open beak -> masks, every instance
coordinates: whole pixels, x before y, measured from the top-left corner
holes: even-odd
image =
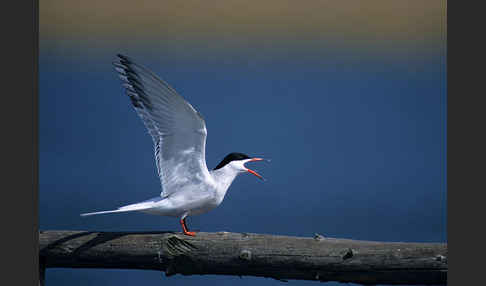
[[[247,168],[247,171],[252,174],[265,181],[265,179],[259,174],[255,171]],[[248,161],[248,162],[261,161],[265,160],[262,158],[253,158]]]

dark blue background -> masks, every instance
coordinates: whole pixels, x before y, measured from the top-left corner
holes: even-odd
[[[188,218],[189,227],[203,231],[224,231],[280,234],[310,237],[317,233],[333,237],[383,241],[446,242],[446,101],[444,56],[438,51],[415,57],[360,57],[350,52],[336,50],[313,56],[291,57],[216,55],[189,59],[133,49],[108,51],[94,55],[65,51],[40,49],[40,229],[122,231],[181,230],[177,219],[133,213],[79,218],[79,213],[110,209],[156,196],[160,191],[150,137],[129,102],[111,65],[117,52],[124,52],[152,70],[171,85],[205,117],[208,133],[206,157],[209,168],[213,168],[228,153],[235,151],[273,159],[271,163],[252,164],[268,181],[263,182],[247,174],[239,176],[230,188],[222,205],[208,214]],[[125,285],[138,284],[157,285],[161,283],[210,285],[219,284],[248,285],[276,285],[282,283],[270,279],[246,277],[242,278],[215,276],[167,277],[156,271],[48,269],[46,285]],[[292,285],[316,284],[308,281],[291,281]]]

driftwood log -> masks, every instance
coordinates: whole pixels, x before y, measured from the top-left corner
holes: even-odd
[[[316,234],[313,238],[226,232],[210,233],[199,232],[195,237],[185,236],[180,233],[168,232],[100,232],[78,231],[41,231],[39,235],[40,263],[41,267],[143,269],[164,271],[167,276],[178,274],[187,275],[202,274],[212,274],[269,277],[283,281],[290,279],[348,282],[363,284],[447,284],[447,243],[414,243],[361,241],[345,239],[326,238]]]

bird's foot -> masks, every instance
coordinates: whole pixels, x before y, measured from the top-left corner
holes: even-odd
[[[186,235],[191,236],[195,236],[196,233],[192,231],[184,231],[183,233]]]

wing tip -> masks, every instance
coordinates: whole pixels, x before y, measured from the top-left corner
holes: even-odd
[[[132,59],[129,57],[120,53],[117,53],[116,56],[118,57],[118,61],[123,64],[129,64],[133,63]]]

